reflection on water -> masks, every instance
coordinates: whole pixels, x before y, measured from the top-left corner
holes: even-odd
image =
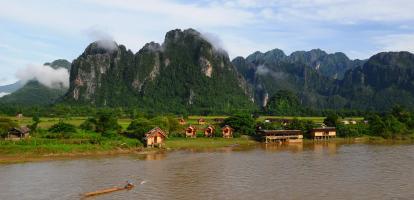
[[[232,151],[227,148],[214,151],[205,151],[201,152],[183,151],[165,152],[134,156],[124,156],[101,159],[86,159],[5,165],[0,165],[0,199],[79,199],[82,193],[124,184],[125,179],[133,181],[138,186],[129,191],[122,191],[97,197],[92,199],[414,199],[414,145],[384,145],[344,144],[332,142],[320,142],[316,143],[300,143],[284,145],[260,145],[252,149]]]

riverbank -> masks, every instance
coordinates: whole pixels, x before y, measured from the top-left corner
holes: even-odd
[[[38,140],[34,139],[30,140],[13,142],[9,141],[0,141],[0,164],[44,161],[86,158],[94,158],[124,155],[130,155],[151,154],[165,151],[186,150],[198,151],[215,150],[219,150],[224,148],[233,150],[253,148],[263,143],[261,143],[248,136],[241,136],[243,137],[227,139],[217,137],[215,138],[190,138],[172,137],[167,140],[163,148],[144,148],[140,142],[134,139],[122,140],[111,140],[103,141],[99,144],[84,143],[74,140],[52,140],[44,142],[48,140]],[[304,139],[303,144],[305,145],[313,143],[322,143],[326,142],[342,144],[356,144],[360,143],[367,144],[381,144],[385,145],[394,144],[412,144],[414,140],[391,140],[379,137],[365,136],[356,138],[337,138],[326,141],[316,141],[309,139]]]
[[[164,147],[160,149],[156,148],[144,148],[142,144],[138,141],[133,139],[123,140],[112,140],[102,141],[98,144],[92,144],[88,142],[82,143],[82,140],[45,140],[33,139],[29,140],[12,142],[13,141],[0,141],[0,164],[27,162],[51,160],[71,159],[85,157],[96,157],[129,154],[143,154],[164,151],[180,150],[184,149],[201,150],[215,149],[227,147],[237,147],[244,148],[250,146],[258,145],[258,142],[248,137],[241,137],[239,138],[226,139],[222,138],[169,138],[166,142]]]

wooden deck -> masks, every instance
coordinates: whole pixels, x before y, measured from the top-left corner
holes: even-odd
[[[260,130],[258,131],[257,131],[261,136],[264,142],[267,143],[279,143],[290,142],[288,143],[302,142],[303,140],[303,135],[302,131],[298,130]]]

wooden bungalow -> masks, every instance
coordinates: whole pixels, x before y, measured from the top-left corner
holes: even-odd
[[[182,118],[181,118],[178,120],[180,125],[185,125],[186,123],[186,121]]]
[[[301,130],[258,130],[257,133],[260,134],[263,139],[266,143],[279,142],[277,143],[286,142],[293,142],[291,143],[298,142],[302,142],[303,140],[303,134]]]
[[[227,125],[226,125],[221,129],[222,131],[223,138],[231,138],[233,137],[233,133],[234,129]]]
[[[149,147],[161,147],[164,143],[165,139],[167,138],[167,134],[161,129],[158,127],[155,128],[151,130],[146,133],[144,139],[146,142],[146,146]]]
[[[336,128],[334,127],[322,127],[320,128],[315,128],[311,130],[311,137],[316,140],[323,140],[333,138],[337,137],[336,136]]]
[[[204,133],[205,137],[214,137],[214,132],[215,130],[214,126],[210,125],[206,128],[205,127]]]
[[[185,133],[186,137],[196,138],[196,127],[195,127],[191,125],[186,129]]]
[[[28,127],[24,126],[23,126],[19,128],[13,128],[9,130],[7,136],[6,140],[13,140],[13,141],[17,140],[26,139],[30,137],[30,129]]]
[[[198,118],[198,124],[200,125],[204,125],[206,122],[204,118],[200,118],[199,120]]]

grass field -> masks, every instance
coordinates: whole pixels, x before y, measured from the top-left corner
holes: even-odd
[[[248,137],[232,138],[227,139],[219,137],[211,138],[203,138],[199,137],[197,138],[169,138],[166,142],[165,146],[166,148],[177,149],[193,149],[198,150],[215,148],[228,147],[232,147],[236,146],[245,147],[257,144],[258,142]]]

